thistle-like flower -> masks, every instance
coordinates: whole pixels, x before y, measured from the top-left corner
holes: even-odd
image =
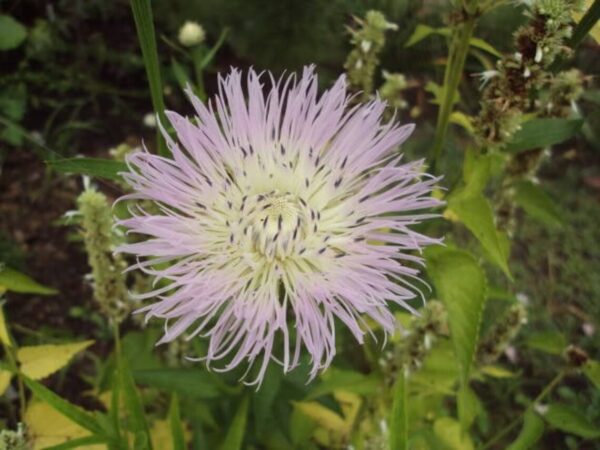
[[[369,330],[365,317],[379,324],[387,334],[394,331],[395,319],[389,308],[390,302],[411,310],[408,300],[414,297],[421,258],[412,253],[439,241],[413,231],[409,227],[433,216],[425,210],[441,203],[429,195],[437,179],[421,172],[422,162],[401,163],[398,146],[408,138],[414,126],[380,122],[386,105],[379,100],[351,107],[343,75],[333,87],[319,96],[314,68],[306,68],[299,80],[293,75],[276,81],[269,73],[271,88],[265,97],[262,77],[250,69],[246,84],[237,69],[219,80],[219,95],[206,105],[188,91],[197,116],[190,119],[170,111],[166,114],[178,136],[179,144],[163,133],[174,158],[168,159],[144,151],[128,155],[129,172],[123,175],[135,192],[123,198],[155,201],[163,214],[152,214],[139,207],[131,207],[132,217],[120,223],[132,232],[147,236],[147,240],[122,246],[120,250],[138,257],[136,267],[164,282],[141,297],[158,299],[142,309],[149,317],[167,318],[163,342],[171,341],[187,331],[187,340],[199,335],[208,339],[206,354],[196,360],[225,361],[224,371],[248,361],[249,368],[259,360],[256,382],[260,382],[270,360],[278,361],[286,372],[298,365],[303,347],[311,355],[312,377],[330,364],[336,352],[335,335],[336,319],[343,323],[361,344]]]

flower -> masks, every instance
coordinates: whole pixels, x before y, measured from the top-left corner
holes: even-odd
[[[205,40],[205,32],[202,26],[196,22],[192,21],[186,21],[182,26],[179,31],[178,38],[180,44],[186,47],[191,47],[197,45],[201,43]]]
[[[206,105],[188,91],[197,116],[191,120],[173,112],[165,112],[179,139],[180,145],[163,132],[173,156],[172,160],[143,151],[127,155],[128,172],[122,175],[135,191],[123,198],[155,201],[162,214],[149,213],[140,206],[131,208],[132,217],[119,222],[132,232],[147,236],[147,240],[121,246],[120,250],[137,256],[138,262],[132,266],[169,283],[156,285],[156,289],[141,296],[144,300],[155,296],[158,300],[142,309],[148,316],[167,319],[163,342],[171,341],[189,330],[187,340],[199,335],[208,339],[207,354],[195,360],[226,361],[222,370],[261,360],[256,381],[260,383],[270,360],[278,361],[286,372],[298,365],[303,347],[311,355],[311,378],[330,364],[336,352],[335,339],[336,319],[342,322],[361,344],[369,330],[365,316],[380,325],[386,333],[393,333],[396,323],[388,304],[394,303],[411,310],[408,300],[414,297],[414,284],[419,272],[413,265],[422,259],[411,253],[438,241],[409,228],[434,215],[421,211],[441,204],[429,195],[437,179],[421,172],[422,161],[401,164],[398,146],[410,136],[414,126],[380,122],[386,104],[379,100],[351,107],[344,76],[319,97],[317,77],[309,66],[298,79],[293,75],[276,81],[272,75],[262,76],[250,70],[245,84],[238,70],[219,80],[219,95]],[[265,77],[273,83],[266,97],[263,92]]]

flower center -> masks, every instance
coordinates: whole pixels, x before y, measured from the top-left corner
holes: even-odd
[[[240,209],[239,227],[242,235],[239,243],[245,252],[250,252],[261,255],[269,260],[278,259],[283,259],[303,251],[302,243],[309,232],[316,231],[317,213],[310,209],[302,198],[291,194],[272,191],[265,194],[243,197]]]

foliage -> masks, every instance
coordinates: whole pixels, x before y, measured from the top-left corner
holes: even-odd
[[[0,61],[10,69],[0,76],[0,137],[7,145],[0,150],[4,160],[34,144],[47,165],[48,181],[72,174],[85,175],[84,189],[63,221],[74,245],[88,256],[91,290],[76,305],[87,326],[72,330],[30,329],[11,317],[29,301],[62,302],[63,292],[36,281],[16,243],[0,241],[0,315],[0,339],[4,352],[0,363],[1,419],[0,448],[224,449],[454,449],[600,448],[600,349],[596,339],[600,313],[597,193],[589,193],[597,181],[597,157],[580,149],[600,146],[593,118],[598,114],[597,81],[585,76],[592,40],[585,38],[599,18],[599,0],[585,6],[570,0],[534,0],[525,6],[470,0],[431,11],[417,4],[389,1],[353,2],[314,0],[300,8],[293,2],[209,1],[173,7],[165,1],[131,0],[131,11],[121,2],[56,2],[56,11],[16,5],[0,14]],[[215,373],[185,356],[207,352],[204,339],[181,340],[154,348],[158,327],[128,312],[145,304],[135,294],[146,290],[151,280],[145,274],[123,275],[126,260],[113,252],[119,244],[140,242],[138,237],[124,235],[114,220],[133,214],[118,202],[111,210],[112,198],[125,189],[120,173],[127,170],[126,157],[133,147],[124,143],[129,131],[140,137],[142,117],[153,109],[146,124],[170,132],[163,110],[177,106],[187,89],[206,100],[214,90],[214,73],[234,63],[292,69],[315,60],[329,76],[346,70],[350,84],[363,101],[381,94],[404,120],[417,120],[422,126],[408,151],[426,158],[430,169],[446,175],[437,194],[446,204],[426,233],[445,237],[444,245],[427,250],[425,271],[432,290],[420,293],[424,304],[412,303],[419,316],[395,310],[400,327],[383,348],[381,331],[359,348],[339,326],[334,365],[307,385],[309,361],[287,374],[271,362],[262,387],[253,391],[238,382],[243,371]],[[190,19],[201,23],[202,39],[177,41],[178,28]],[[513,39],[495,39],[490,17],[509,16]],[[168,156],[168,147],[152,134],[146,141],[147,149]],[[88,146],[94,137],[102,148],[122,142],[109,156]],[[481,87],[469,74],[480,71]],[[168,290],[167,281],[158,279],[158,286]],[[163,269],[159,260],[148,269]],[[579,185],[583,169],[587,185]],[[71,157],[81,149],[86,157]]]

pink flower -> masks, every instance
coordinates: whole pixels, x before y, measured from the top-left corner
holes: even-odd
[[[276,80],[268,73],[271,88],[265,96],[262,76],[250,70],[245,84],[238,70],[219,80],[219,95],[206,105],[188,91],[197,116],[189,119],[170,111],[166,114],[177,134],[179,145],[164,134],[174,158],[170,159],[145,152],[133,153],[127,160],[130,171],[123,175],[135,192],[123,198],[152,200],[161,214],[147,212],[140,206],[132,209],[133,217],[119,222],[130,231],[148,237],[144,241],[122,246],[119,250],[136,256],[139,262],[132,266],[169,283],[155,284],[156,289],[141,296],[157,300],[143,309],[148,316],[166,319],[165,334],[160,342],[168,342],[185,333],[187,340],[199,335],[209,340],[205,363],[224,360],[224,370],[260,360],[256,382],[260,383],[270,360],[278,361],[286,372],[298,365],[303,348],[311,355],[312,377],[330,364],[336,352],[335,337],[336,320],[344,324],[361,344],[369,330],[365,317],[379,324],[387,334],[394,332],[395,320],[389,308],[390,302],[411,310],[406,300],[413,299],[419,272],[414,266],[423,260],[413,252],[438,241],[411,230],[410,226],[434,216],[422,211],[441,204],[429,195],[437,179],[421,172],[422,161],[402,164],[398,146],[410,136],[414,125],[381,124],[385,104],[377,99],[367,104],[351,106],[344,76],[319,97],[313,68],[306,68],[298,80],[294,75]]]

